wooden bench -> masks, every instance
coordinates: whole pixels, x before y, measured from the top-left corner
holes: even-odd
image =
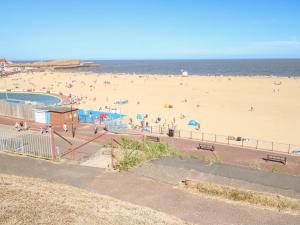
[[[215,146],[211,144],[209,144],[199,143],[198,147],[196,148],[199,149],[207,150],[214,151],[215,150]]]
[[[146,140],[153,141],[154,142],[158,142],[159,144],[160,140],[160,137],[156,136],[146,136]]]
[[[286,165],[287,159],[287,157],[280,156],[276,155],[267,154],[267,157],[263,158],[265,161],[272,161],[282,163],[285,165]]]

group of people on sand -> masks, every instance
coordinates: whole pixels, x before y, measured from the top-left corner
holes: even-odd
[[[44,126],[46,127],[40,127],[40,130],[42,134],[44,133],[48,133],[51,127],[51,124],[48,125]]]
[[[15,127],[16,130],[20,132],[20,131],[24,130],[28,130],[27,122],[26,121],[24,122],[22,121],[18,122],[20,123],[16,122]]]

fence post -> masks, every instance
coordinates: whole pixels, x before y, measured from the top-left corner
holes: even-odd
[[[290,145],[289,143],[288,150],[288,154],[290,154]]]
[[[258,149],[258,139],[256,142],[256,149]]]
[[[190,137],[192,140],[192,131],[190,131]]]
[[[202,142],[204,139],[204,133],[202,133]]]
[[[50,136],[51,150],[52,159],[53,161],[56,160],[56,150],[54,141],[54,137],[53,128],[50,128]]]
[[[216,135],[215,133],[214,141],[216,144]]]
[[[274,142],[272,142],[272,152],[274,149],[273,150],[274,145]]]
[[[242,137],[242,148],[243,146],[244,139]]]

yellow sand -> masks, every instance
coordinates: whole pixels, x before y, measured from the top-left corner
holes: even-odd
[[[191,76],[187,77],[150,75],[152,76],[114,75],[110,74],[98,75],[90,73],[44,72],[20,74],[5,79],[8,81],[1,80],[0,89],[8,88],[22,90],[33,88],[37,91],[42,92],[49,90],[53,92],[61,92],[66,95],[71,93],[78,96],[87,97],[78,107],[88,109],[98,110],[101,106],[103,111],[105,106],[120,109],[122,113],[126,114],[135,119],[137,113],[149,114],[148,125],[158,125],[153,122],[158,116],[162,118],[161,126],[165,121],[170,124],[174,117],[177,128],[184,130],[196,129],[187,125],[189,119],[193,119],[201,123],[201,131],[227,135],[232,135],[293,144],[300,144],[300,79],[290,78],[262,77],[237,77]],[[119,99],[127,99],[129,103],[121,106],[113,103]],[[171,104],[174,108],[164,108],[165,103]],[[72,83],[73,88],[66,88],[65,84]],[[180,118],[181,114],[185,116],[184,120]],[[254,111],[249,111],[252,105]],[[105,80],[111,84],[104,84]]]

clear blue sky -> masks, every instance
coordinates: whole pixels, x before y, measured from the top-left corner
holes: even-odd
[[[74,59],[169,59],[226,58],[300,58],[300,0],[208,0],[204,1],[198,0],[147,0],[68,0],[28,0],[24,1],[14,0],[0,0],[0,58],[5,57],[12,60]]]

